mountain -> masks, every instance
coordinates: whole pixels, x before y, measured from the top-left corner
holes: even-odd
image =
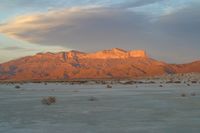
[[[29,80],[27,81],[36,80],[57,80],[80,79],[95,79],[132,78],[148,76],[158,76],[166,74],[187,73],[196,72],[200,73],[200,61],[194,62],[193,63],[177,65],[178,64],[168,64],[164,62],[158,61],[151,58],[147,55],[145,51],[141,50],[137,50],[127,51],[117,48],[113,48],[115,49],[99,51],[94,53],[87,53],[76,51],[65,52],[55,53],[39,53],[33,56],[29,56],[15,60],[0,64],[0,80],[22,81]]]

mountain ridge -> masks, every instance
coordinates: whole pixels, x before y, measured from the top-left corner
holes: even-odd
[[[117,58],[121,58],[138,57],[143,57],[148,58],[148,57],[145,51],[143,50],[133,50],[127,51],[122,49],[116,48],[114,48],[110,50],[105,50],[99,51],[92,53],[86,53],[78,51],[72,50],[68,52],[51,53],[50,52],[44,53],[40,53],[36,54],[36,56],[45,55],[57,55],[61,54],[66,58],[77,58],[82,59],[87,58],[100,59]]]
[[[127,78],[131,78],[151,76],[159,76],[167,74],[186,73],[195,72],[200,73],[200,61],[198,61],[186,64],[170,64],[150,58],[144,50],[132,50],[128,51],[121,49],[117,48],[113,48],[113,49],[94,52],[95,53],[86,53],[78,51],[73,50],[68,52],[50,53],[51,52],[43,53],[39,53],[33,56],[29,56],[14,60],[4,63],[0,64],[0,80],[11,80],[15,81],[26,80],[57,80],[80,79],[97,79],[99,78],[104,79]]]

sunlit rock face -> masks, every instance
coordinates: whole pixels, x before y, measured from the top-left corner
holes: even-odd
[[[99,52],[91,53],[85,53],[77,51],[71,51],[67,53],[68,57],[68,58],[73,59],[71,58],[76,59],[78,58],[79,59],[123,59],[132,57],[135,58],[135,57],[142,58],[148,58],[148,56],[147,56],[145,51],[143,50],[138,50],[126,51],[122,49],[116,48],[114,48],[110,50],[97,51]]]
[[[30,81],[35,80],[57,80],[80,79],[121,79],[141,77],[150,76],[158,76],[166,74],[185,73],[197,72],[200,73],[200,61],[194,62],[189,64],[177,65],[167,64],[167,63],[155,60],[147,56],[146,52],[143,50],[134,50],[128,51],[121,49],[117,48],[113,48],[113,49],[94,52],[95,53],[86,53],[78,51],[74,51],[54,53],[39,53],[33,56],[29,56],[15,60],[0,64],[0,80],[8,80],[19,81],[26,80]]]
[[[130,57],[135,57],[148,58],[148,57],[145,51],[143,50],[132,50],[134,51],[129,51],[128,53]]]
[[[123,58],[127,58],[127,52],[124,50],[116,48],[109,50],[105,50],[94,53],[89,54],[85,57],[87,58],[91,58],[96,59],[94,58],[99,59],[110,59]]]

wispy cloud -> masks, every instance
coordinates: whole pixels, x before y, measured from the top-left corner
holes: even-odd
[[[8,51],[17,50],[25,50],[25,48],[14,46],[10,47],[5,47],[0,49],[5,50],[10,50]]]
[[[49,31],[50,29],[64,25],[66,26],[67,25],[69,26],[73,24],[73,21],[71,24],[70,20],[71,22],[73,18],[73,15],[76,15],[76,17],[82,17],[79,15],[85,15],[89,12],[96,12],[95,10],[97,10],[99,6],[96,6],[92,5],[94,6],[89,6],[77,7],[69,8],[56,11],[50,11],[46,13],[40,13],[18,16],[3,24],[0,24],[0,32],[3,33],[4,33],[12,37],[20,38],[24,35],[22,34],[25,33],[32,35],[33,34],[40,34],[39,32],[45,33]],[[30,38],[26,38],[27,41],[27,39],[31,41],[32,40],[31,37]],[[93,10],[91,9],[96,9],[94,10]],[[22,37],[22,38],[23,40],[24,38]]]
[[[36,43],[50,45],[59,45],[77,49],[78,48],[82,48],[87,49],[92,44],[97,45],[101,42],[106,44],[110,43],[111,44],[115,43],[116,40],[120,35],[122,40],[130,39],[130,37],[132,30],[137,30],[139,35],[140,28],[145,28],[144,21],[145,17],[131,12],[127,12],[122,10],[112,10],[102,7],[90,6],[84,7],[76,7],[70,8],[54,11],[50,11],[47,13],[36,14],[16,17],[16,18],[0,26],[0,32],[12,37],[18,38]],[[108,36],[105,34],[111,34]],[[82,44],[84,46],[78,46]]]
[[[8,51],[22,51],[20,52],[26,51],[26,52],[30,51],[34,52],[32,51],[39,51],[37,49],[33,48],[27,48],[15,46],[9,46],[11,47],[7,47],[1,48],[1,50]]]
[[[182,61],[186,61],[200,56],[195,49],[200,48],[198,35],[200,34],[198,27],[199,20],[196,18],[200,17],[198,14],[200,5],[195,5],[195,4],[181,8],[175,11],[171,12],[164,16],[158,16],[158,21],[152,22],[149,18],[149,14],[127,10],[129,8],[138,7],[163,2],[162,0],[143,0],[139,1],[129,2],[120,5],[121,7],[116,4],[111,8],[98,5],[86,6],[80,6],[50,11],[43,13],[39,13],[16,17],[5,23],[0,25],[0,32],[6,34],[6,35],[42,45],[53,46],[60,46],[72,49],[75,49],[87,51],[116,47],[121,47],[129,49],[136,48],[140,48],[148,50],[153,56],[168,60],[174,56],[178,56],[182,57]],[[182,53],[188,50],[193,51],[193,56]],[[163,51],[162,54],[157,54],[157,51]],[[188,43],[191,43],[192,47],[188,47]],[[172,53],[167,53],[166,49]]]
[[[121,3],[118,5],[118,7],[123,8],[132,8],[137,7],[146,6],[150,4],[154,4],[155,3],[165,1],[163,0],[135,0],[137,1],[132,1]]]

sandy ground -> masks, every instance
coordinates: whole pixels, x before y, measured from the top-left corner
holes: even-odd
[[[8,84],[10,85],[2,84],[0,86],[0,133],[189,133],[187,132],[196,133],[200,132],[200,83],[192,84],[189,87],[186,83],[176,84],[163,84],[160,88],[160,83],[152,84],[138,84],[124,85],[118,84],[112,85],[112,88],[107,88],[106,85],[96,84],[91,84],[75,85],[56,83],[48,83],[46,86],[44,83],[36,84],[31,83],[20,85],[20,88],[15,88],[16,84]],[[56,103],[49,106],[41,103],[42,98],[48,96],[56,96]],[[91,101],[91,97],[96,99]],[[195,93],[195,97],[191,95]],[[185,97],[180,95],[185,94]]]

